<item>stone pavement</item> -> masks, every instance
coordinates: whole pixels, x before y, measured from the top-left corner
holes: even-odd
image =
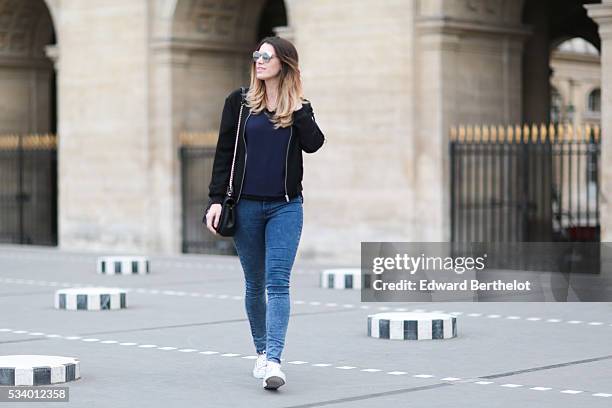
[[[81,379],[69,383],[70,403],[56,403],[52,406],[93,407],[361,407],[517,407],[612,407],[612,303],[361,303],[359,291],[319,289],[319,273],[326,265],[295,263],[291,291],[292,306],[283,359],[287,384],[275,392],[262,389],[261,381],[251,376],[254,352],[244,308],[244,284],[239,261],[236,257],[187,255],[170,257],[152,256],[150,275],[100,275],[95,272],[98,253],[3,245],[0,250],[0,354],[41,354],[71,356],[81,360]],[[367,338],[367,315],[379,311],[444,311],[458,316],[458,338],[423,342]],[[59,288],[90,285],[128,288],[127,309],[100,312],[56,310],[53,306],[54,292]],[[19,407],[40,407],[41,403],[21,403]]]

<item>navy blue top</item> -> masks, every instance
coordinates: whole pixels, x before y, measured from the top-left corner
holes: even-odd
[[[247,151],[246,167],[242,190],[243,197],[247,198],[264,200],[285,199],[285,164],[287,149],[291,132],[290,127],[275,129],[267,113],[264,111],[258,114],[251,114],[247,121],[245,131]]]

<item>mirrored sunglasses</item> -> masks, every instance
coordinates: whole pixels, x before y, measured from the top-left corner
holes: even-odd
[[[275,55],[271,55],[266,52],[261,53],[258,51],[254,51],[252,55],[253,61],[253,62],[257,62],[261,56],[262,60],[263,58],[264,63],[268,63],[274,56]]]

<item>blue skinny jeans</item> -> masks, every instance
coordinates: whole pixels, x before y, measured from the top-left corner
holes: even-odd
[[[233,241],[243,269],[245,281],[245,305],[256,353],[266,351],[267,359],[281,364],[281,352],[284,346],[290,311],[290,275],[296,254],[303,226],[303,197],[300,195],[288,201],[264,201],[241,198],[235,208],[237,226]]]

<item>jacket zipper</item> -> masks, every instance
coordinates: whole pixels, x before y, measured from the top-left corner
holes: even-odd
[[[244,144],[245,156],[245,160],[243,168],[243,172],[238,197],[236,201],[237,205],[241,197],[241,193],[243,185],[244,178],[246,167],[246,163],[248,156],[246,143],[246,139],[244,135],[245,133],[246,125],[248,120],[251,115],[251,112],[249,108],[249,113],[244,123],[242,135],[243,140]]]
[[[288,164],[288,154],[291,140],[293,128],[293,126],[291,126],[290,129],[290,136],[287,148],[286,154],[286,158],[285,177],[285,197],[287,202],[289,202],[290,201],[288,196],[287,185]]]

